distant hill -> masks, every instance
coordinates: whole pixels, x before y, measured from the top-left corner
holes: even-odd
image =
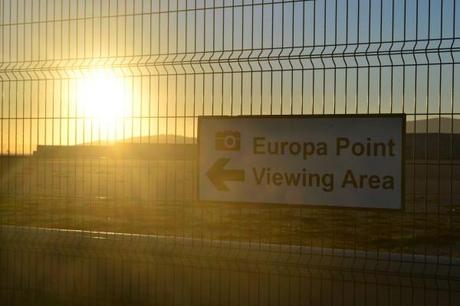
[[[119,142],[132,143],[157,143],[180,144],[191,144],[196,143],[196,138],[181,136],[183,135],[152,135],[150,136],[146,136],[127,138]]]
[[[460,119],[451,118],[447,117],[436,117],[438,118],[421,119],[413,121],[414,120],[407,120],[406,125],[406,132],[409,133],[423,134],[428,133],[442,133],[449,134],[453,133],[456,134],[460,134]]]
[[[133,137],[116,140],[96,140],[91,142],[87,142],[82,145],[111,145],[123,143],[144,144],[192,144],[196,143],[196,138],[181,136],[183,135],[152,135],[148,136]]]
[[[410,120],[410,115],[406,122],[406,131],[408,134],[417,133],[415,134],[439,133],[452,134],[450,133],[460,134],[460,119],[445,117],[447,116],[427,119]],[[157,135],[132,137],[116,140],[97,140],[85,143],[82,145],[112,145],[122,143],[147,144],[196,144],[196,138],[192,137],[188,137],[181,135],[174,135],[170,134],[168,135],[163,134]]]
[[[35,155],[51,157],[64,156],[107,156],[118,157],[123,156],[137,158],[149,158],[157,159],[166,158],[187,159],[195,157],[197,139],[192,137],[186,137],[182,135],[163,135],[156,135],[133,137],[113,141],[98,140],[72,146],[68,146],[60,145],[56,146],[44,145],[39,145],[37,149],[33,154]],[[410,114],[406,123],[406,156],[414,158],[443,159],[460,159],[460,119],[452,118],[445,116],[426,119],[410,120]]]

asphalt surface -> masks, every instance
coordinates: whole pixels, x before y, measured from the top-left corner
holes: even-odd
[[[374,252],[228,241],[191,238],[114,233],[12,226],[0,226],[0,297],[4,305],[230,305],[460,305],[460,258]]]

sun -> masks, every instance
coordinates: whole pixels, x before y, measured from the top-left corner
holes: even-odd
[[[92,124],[98,128],[98,134],[102,133],[104,138],[109,139],[113,139],[117,138],[117,126],[123,124],[123,119],[130,116],[131,110],[130,94],[128,90],[126,82],[122,77],[118,76],[111,70],[103,69],[90,71],[77,80],[77,100],[79,113],[83,115],[85,119],[90,120]]]

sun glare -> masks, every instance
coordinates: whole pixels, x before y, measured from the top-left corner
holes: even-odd
[[[105,134],[100,136],[107,139],[117,139],[117,126],[122,125],[123,118],[129,117],[131,109],[130,96],[124,79],[116,75],[112,70],[93,70],[78,80],[77,91],[78,96],[77,101],[80,112],[86,119],[90,119],[93,125],[97,126],[99,134]]]

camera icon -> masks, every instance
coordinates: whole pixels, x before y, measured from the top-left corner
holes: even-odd
[[[240,144],[241,146],[240,139],[241,137],[240,132],[236,131],[222,131],[220,132],[216,132],[215,137],[215,149],[221,151],[239,151],[240,149]]]

